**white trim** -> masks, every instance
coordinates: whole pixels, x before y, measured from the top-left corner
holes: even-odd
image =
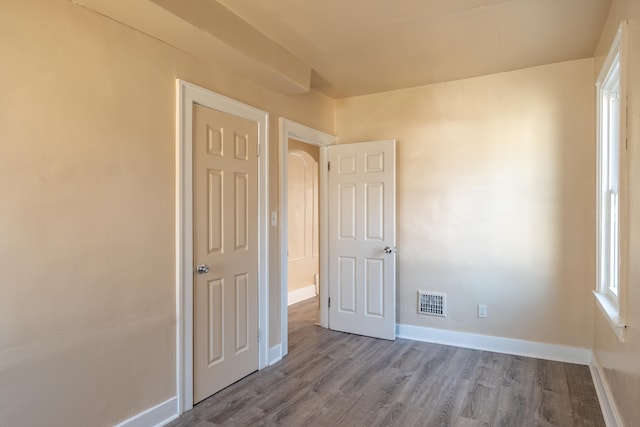
[[[282,359],[282,348],[280,344],[277,344],[269,349],[269,364],[270,366],[276,363]]]
[[[597,78],[597,86],[603,83],[616,56],[623,51],[623,46],[627,41],[622,39],[626,36],[627,21],[621,21],[607,56],[604,61],[600,71]]]
[[[288,292],[288,305],[294,304],[316,296],[316,284],[312,284],[307,286]]]
[[[625,343],[627,325],[624,320],[620,317],[618,309],[615,302],[607,295],[596,291],[593,291],[598,306],[609,323],[611,327],[621,343]]]
[[[327,282],[328,276],[328,246],[327,237],[328,223],[327,188],[328,180],[327,161],[327,147],[336,143],[336,137],[281,117],[279,121],[279,167],[280,223],[279,243],[280,249],[281,308],[281,338],[282,358],[288,353],[288,258],[287,254],[288,238],[288,211],[287,206],[288,168],[287,162],[288,148],[288,140],[292,138],[305,143],[320,146],[319,173],[319,200],[320,210],[319,215],[320,257],[320,281],[319,286],[320,300],[320,325],[328,328],[328,292],[323,291],[328,288]]]
[[[529,357],[564,362],[586,365],[590,364],[592,358],[590,349],[514,339],[445,330],[412,325],[398,324],[396,328],[398,338],[402,338],[447,345]]]
[[[627,53],[627,21],[621,21],[609,51],[596,80],[597,94],[596,104],[597,108],[597,170],[596,195],[597,199],[596,220],[596,288],[594,292],[597,304],[607,319],[613,331],[620,341],[624,343],[626,326],[628,285],[628,270],[630,263],[628,255],[629,239],[627,149]],[[602,211],[603,199],[601,170],[603,151],[603,131],[602,127],[603,119],[602,100],[611,69],[615,62],[617,57],[619,61],[620,128],[619,133],[619,186],[618,190],[619,232],[619,261],[618,296],[612,296],[607,288],[607,283],[603,278],[607,271],[603,267],[603,238],[601,230],[605,225],[605,217]]]
[[[605,422],[607,427],[623,427],[623,425],[621,417],[610,389],[597,358],[594,356],[590,365],[590,369],[596,392],[601,408]]]
[[[170,422],[178,417],[177,404],[178,400],[177,395],[167,400],[132,417],[115,425],[114,427],[160,427]]]
[[[260,154],[258,161],[258,263],[258,294],[258,325],[260,334],[258,370],[268,366],[269,321],[268,304],[268,233],[269,229],[268,206],[268,113],[245,104],[184,81],[177,78],[176,83],[177,120],[176,129],[176,284],[176,372],[178,407],[179,414],[193,408],[193,272],[192,175],[192,108],[194,103],[223,112],[254,121],[258,124],[258,139]]]

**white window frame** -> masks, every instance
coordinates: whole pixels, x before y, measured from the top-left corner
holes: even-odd
[[[603,64],[596,83],[597,92],[597,219],[596,288],[594,292],[598,304],[620,341],[624,342],[626,325],[625,321],[627,286],[626,274],[628,239],[626,184],[626,153],[627,149],[626,122],[626,22],[621,22],[609,52]]]

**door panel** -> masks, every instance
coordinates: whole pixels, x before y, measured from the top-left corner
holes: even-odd
[[[248,278],[247,274],[240,274],[235,277],[235,300],[236,304],[235,308],[236,312],[236,333],[235,350],[237,354],[248,349],[249,341],[249,327],[248,320],[250,316],[248,312],[249,299]]]
[[[356,268],[356,258],[350,257],[339,257],[338,262],[339,274],[339,306],[340,312],[356,314],[356,278],[355,274]]]
[[[339,235],[341,240],[355,240],[355,226],[356,218],[355,214],[356,194],[356,188],[354,184],[349,183],[347,184],[339,184],[338,189],[340,196],[338,210],[338,222]]]
[[[373,316],[383,318],[384,314],[383,304],[384,298],[384,261],[379,259],[373,259],[367,258],[365,261],[365,285],[366,301],[365,314],[368,316]]]
[[[235,235],[235,250],[248,250],[248,244],[248,189],[249,180],[247,173],[237,173],[236,171],[234,184],[235,194],[235,209],[234,213]]]
[[[367,240],[373,240],[384,241],[384,187],[382,183],[365,183],[365,195],[366,199],[365,206],[366,211],[364,215],[366,221],[366,232],[364,238]]]
[[[257,135],[257,123],[204,107],[194,105],[193,146],[194,259],[197,264],[209,265],[209,272],[194,275],[194,404],[258,369],[258,300]]]
[[[331,329],[393,340],[395,336],[395,141],[378,141],[352,144],[342,144],[329,147],[329,159],[331,166],[329,174],[329,293],[331,300],[329,311],[329,325]],[[391,248],[390,253],[385,252],[386,247]]]
[[[223,360],[223,342],[224,336],[222,331],[224,302],[223,291],[223,279],[210,280],[207,284],[208,288],[208,305],[207,309],[208,315],[208,324],[210,335],[208,339],[209,357],[208,364],[210,366]]]

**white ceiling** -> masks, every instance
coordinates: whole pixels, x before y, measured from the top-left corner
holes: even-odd
[[[593,55],[612,0],[216,0],[234,13],[297,57],[313,69],[312,87],[337,98],[378,92],[464,78],[589,57]]]

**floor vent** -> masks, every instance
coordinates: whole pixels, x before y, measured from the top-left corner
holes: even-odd
[[[418,290],[418,313],[423,314],[442,317],[446,317],[446,293],[430,291],[424,291]]]

